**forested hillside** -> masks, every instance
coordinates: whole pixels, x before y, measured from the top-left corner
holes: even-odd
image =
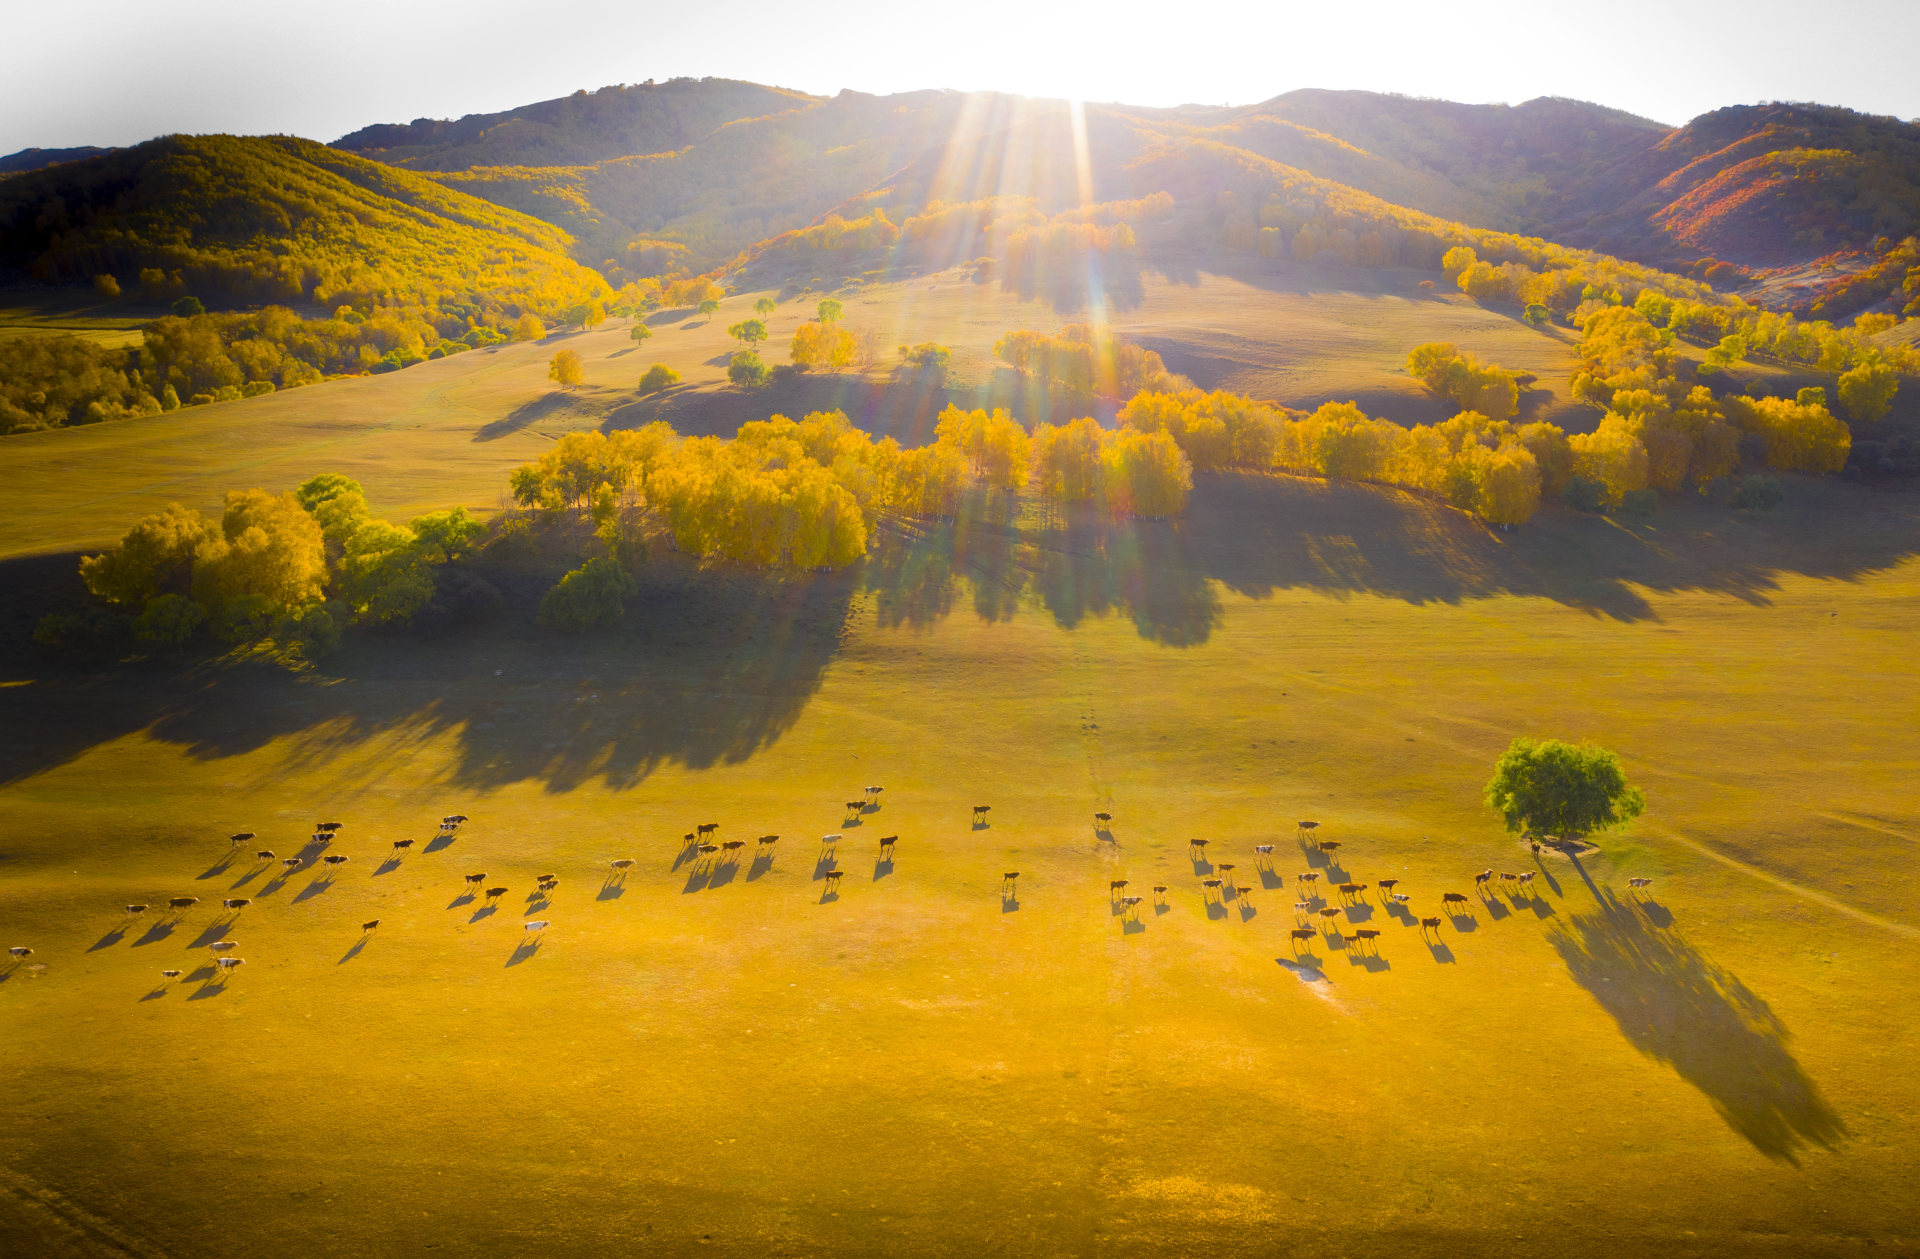
[[[616,157],[663,152],[683,147],[727,123],[807,106],[817,99],[801,93],[732,80],[681,78],[659,84],[617,85],[495,113],[467,115],[457,120],[418,119],[408,124],[381,124],[363,128],[335,141],[333,147],[413,170],[450,171],[479,166],[547,166],[589,163]]]

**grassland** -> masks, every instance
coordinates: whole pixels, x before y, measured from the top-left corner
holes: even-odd
[[[1909,997],[1920,974],[1913,860],[1919,515],[1911,498],[1800,480],[1767,518],[1681,503],[1633,529],[1551,508],[1512,534],[1388,491],[1273,478],[1204,480],[1181,522],[1104,530],[1027,515],[891,536],[862,568],[794,582],[655,563],[621,630],[561,639],[531,625],[536,573],[496,572],[513,605],[497,625],[439,644],[365,636],[310,675],[233,662],[72,673],[10,649],[0,683],[0,922],[47,967],[0,982],[0,1249],[13,1253],[857,1253],[1214,1254],[1233,1246],[1316,1254],[1805,1255],[1912,1249],[1920,1083]],[[496,502],[501,473],[562,426],[631,418],[636,360],[682,364],[692,387],[658,405],[676,419],[720,426],[722,317],[622,355],[623,329],[585,335],[588,386],[547,411],[543,347],[518,347],[170,418],[0,442],[12,495],[0,549],[17,578],[155,503],[335,468],[363,478],[379,510]],[[1344,396],[1396,393],[1400,334],[1447,337],[1508,366],[1554,365],[1549,338],[1454,302],[1396,294],[1306,295],[1209,278],[1148,289],[1129,326],[1226,382],[1269,379]],[[1619,750],[1651,802],[1645,818],[1580,861],[1530,855],[1478,802],[1491,760],[1516,732],[1591,738]],[[1540,871],[1535,898],[1479,901],[1433,943],[1378,903],[1343,914],[1384,931],[1376,957],[1322,939],[1290,949],[1296,818],[1317,816],[1355,878],[1399,877],[1423,913],[1482,868]],[[847,315],[957,345],[956,392],[994,390],[982,346],[1028,313],[940,280]],[[226,833],[249,828],[284,856],[322,816],[344,819],[345,874],[278,879],[226,854]],[[781,833],[775,862],[702,873],[678,837],[709,818],[733,839]],[[1253,893],[1209,906],[1187,840],[1199,835]],[[120,928],[120,904],[201,895],[178,926]],[[205,944],[231,936],[249,963],[230,983],[204,985]],[[1171,890],[1132,923],[1108,899],[1115,878]],[[513,889],[493,913],[461,898],[463,873]],[[835,830],[844,887],[826,897],[818,835]],[[884,807],[846,826],[839,805],[882,782]],[[907,385],[859,394],[904,424]],[[1253,844],[1275,843],[1285,891],[1254,869]],[[205,909],[221,894],[255,898],[230,927]],[[432,824],[453,809],[474,819],[448,844]],[[527,898],[544,871],[563,877],[550,903]],[[623,885],[602,881],[612,856],[637,859]]]
[[[164,306],[104,301],[75,291],[43,288],[28,290],[0,290],[0,339],[22,336],[73,334],[108,348],[134,347],[141,344],[140,326],[168,312]]]

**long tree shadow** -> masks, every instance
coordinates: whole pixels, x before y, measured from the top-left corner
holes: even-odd
[[[1641,914],[1603,889],[1595,888],[1596,909],[1550,923],[1547,936],[1575,978],[1615,1021],[1628,1040],[1644,1054],[1666,1064],[1704,1094],[1725,1121],[1765,1156],[1793,1164],[1804,1147],[1832,1148],[1848,1135],[1844,1124],[1788,1050],[1789,1030],[1756,993],[1672,932],[1654,928]]]

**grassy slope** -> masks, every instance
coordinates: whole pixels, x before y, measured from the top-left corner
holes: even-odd
[[[654,566],[626,626],[606,639],[553,640],[519,616],[437,647],[362,639],[318,676],[234,669],[89,678],[14,661],[0,695],[0,918],[49,970],[0,983],[2,1249],[97,1254],[111,1233],[173,1252],[396,1253],[449,1250],[819,1252],[1215,1253],[1248,1237],[1349,1255],[1515,1251],[1595,1254],[1829,1253],[1910,1241],[1920,1089],[1906,999],[1920,973],[1911,866],[1916,512],[1908,499],[1795,481],[1781,514],[1760,521],[1684,504],[1634,532],[1553,511],[1506,535],[1401,495],[1283,480],[1204,482],[1185,521],[1094,538],[1032,520],[889,545],[861,570],[791,585]],[[0,539],[6,555],[75,542],[147,498],[118,489],[251,432],[255,447],[175,474],[196,492],[338,466],[367,475],[377,508],[491,499],[501,465],[539,447],[528,434],[475,445],[472,431],[538,393],[544,346],[209,410],[169,444],[81,430],[87,482],[37,444],[0,448],[36,527]],[[1200,834],[1248,880],[1256,841],[1279,845],[1281,874],[1305,868],[1291,822],[1319,816],[1357,878],[1402,877],[1422,911],[1478,868],[1543,869],[1539,900],[1481,908],[1437,950],[1376,906],[1381,963],[1315,941],[1311,970],[1289,967],[1290,890],[1209,913],[1185,841]],[[1653,807],[1603,858],[1535,866],[1476,802],[1491,757],[1520,730],[1593,738],[1622,750]],[[319,816],[343,818],[352,866],[329,887],[220,861],[226,831],[251,828],[284,854]],[[773,869],[695,878],[675,837],[711,817],[731,836],[784,835]],[[113,933],[117,904],[186,893],[257,897],[229,931],[201,907],[169,934]],[[225,990],[153,986],[227,934],[250,963]],[[1282,363],[1334,384],[1336,333],[1276,324]],[[1112,878],[1171,885],[1167,910],[1129,932],[1105,899]],[[838,828],[847,887],[823,904],[810,837]],[[462,872],[481,869],[514,890],[493,916],[456,902]],[[955,322],[979,289],[915,290],[914,320]],[[865,782],[886,783],[885,808],[851,828],[836,811]],[[663,332],[650,345],[698,362],[721,332]],[[454,808],[475,818],[454,844],[426,853],[434,819]],[[590,386],[633,375],[632,359],[588,353]],[[1211,327],[1207,281],[1167,321]],[[611,855],[640,859],[618,895],[599,881]],[[536,871],[566,880],[549,907],[524,900]],[[517,920],[533,912],[555,926],[529,956]],[[1652,909],[1625,900],[1628,874],[1656,878]],[[1342,395],[1388,379],[1362,353]],[[875,868],[874,835],[902,835],[893,869]],[[1003,869],[1023,871],[1017,911],[996,896]],[[1116,813],[1114,845],[1088,828],[1096,808]],[[968,828],[971,803],[994,803],[992,829]],[[1484,315],[1436,303],[1421,324]],[[387,871],[390,839],[423,841]]]

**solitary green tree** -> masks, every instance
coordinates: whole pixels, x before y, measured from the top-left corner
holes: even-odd
[[[719,306],[718,300],[709,298],[699,303],[698,308],[698,312],[704,316],[710,316],[716,312]]]
[[[828,298],[820,301],[817,307],[817,313],[818,321],[825,324],[834,322],[841,318],[843,311],[843,304],[836,299]]]
[[[754,311],[763,317],[773,312],[776,307],[775,300],[763,296],[754,303]]]
[[[651,330],[645,323],[636,321],[630,330],[630,338],[637,343],[641,343],[650,338],[654,335]]]
[[[750,349],[758,342],[765,340],[768,334],[766,324],[758,318],[743,321],[730,326],[728,330],[729,335]]]
[[[770,377],[770,370],[756,352],[750,349],[737,352],[731,357],[727,371],[730,381],[737,386],[744,388],[753,388],[765,385]]]
[[[660,392],[678,383],[680,378],[677,372],[665,365],[656,363],[641,377],[638,386],[640,393],[647,394]]]
[[[1573,745],[1554,740],[1538,741],[1516,737],[1497,763],[1484,795],[1489,806],[1503,815],[1508,829],[1578,837],[1627,822],[1641,813],[1645,803],[1641,792],[1627,783],[1614,752],[1590,745]]]

